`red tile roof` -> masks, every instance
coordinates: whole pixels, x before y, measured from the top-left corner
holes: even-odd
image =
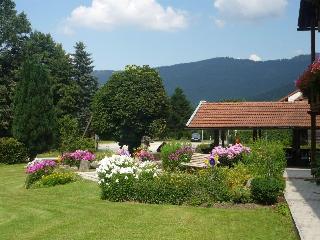
[[[193,114],[187,124],[187,128],[231,128],[235,129],[248,128],[292,128],[296,127],[301,128],[310,128],[310,116],[308,112],[310,108],[307,101],[289,102],[244,102],[222,103],[211,103],[202,101]],[[320,126],[320,116],[317,117],[317,126]]]

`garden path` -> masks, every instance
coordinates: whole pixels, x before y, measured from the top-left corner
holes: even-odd
[[[290,209],[291,213],[300,236],[302,240],[320,240],[320,186],[309,180],[312,180],[312,177],[310,173],[310,169],[287,168],[284,175],[286,179],[286,184],[285,197]]]

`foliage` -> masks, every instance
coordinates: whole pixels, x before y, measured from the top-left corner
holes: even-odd
[[[290,209],[289,208],[287,203],[280,203],[276,205],[276,210],[275,208],[276,212],[277,212],[282,215],[286,217],[291,217]]]
[[[160,157],[162,161],[162,165],[164,169],[169,170],[177,170],[182,162],[189,162],[193,153],[193,149],[188,145],[177,142],[171,142],[166,144],[161,148],[161,150]]]
[[[170,111],[168,119],[168,130],[171,136],[173,135],[176,139],[180,139],[183,135],[183,132],[186,132],[185,127],[188,120],[192,114],[193,110],[193,109],[190,102],[188,101],[186,96],[181,88],[176,88],[173,94],[170,99]]]
[[[284,190],[285,186],[284,179],[280,180],[275,178],[256,178],[252,180],[251,185],[251,191],[252,197],[256,202],[269,205],[269,204],[273,204],[277,202],[277,198]]]
[[[296,87],[300,89],[303,93],[304,95],[309,97],[311,93],[311,89],[315,90],[315,91],[319,92],[320,88],[320,60],[318,59],[317,59],[306,69],[296,82]]]
[[[81,160],[82,161],[92,161],[95,159],[95,155],[89,151],[87,150],[75,150],[77,151],[64,153],[61,157],[61,162],[66,165],[72,166],[76,166],[79,168]]]
[[[224,169],[225,173],[226,183],[229,188],[231,191],[233,201],[237,203],[246,203],[251,201],[251,197],[250,190],[248,186],[248,182],[252,177],[252,176],[248,168],[242,163],[238,163],[232,168],[226,168]]]
[[[120,145],[128,145],[130,152],[139,146],[142,136],[148,135],[149,127],[156,121],[160,119],[166,119],[168,107],[168,102],[165,90],[162,84],[162,81],[157,71],[147,66],[127,66],[124,71],[114,72],[110,79],[97,93],[94,98],[92,107],[93,109],[93,119],[92,124],[95,131],[101,136],[108,136],[119,142]]]
[[[28,157],[27,149],[26,149],[24,145],[15,139],[13,138],[0,138],[0,163],[11,164],[22,163],[27,161]]]
[[[48,160],[36,159],[29,163],[28,164],[26,170],[27,175],[25,183],[25,187],[28,188],[29,188],[36,182],[42,178],[42,176],[51,174],[53,172],[55,165],[56,167],[56,162],[52,160]]]
[[[140,160],[138,161],[155,161],[155,158],[151,151],[149,151],[146,149],[144,149],[140,147],[141,148],[136,149],[134,153],[134,157],[138,159]]]
[[[220,165],[231,167],[235,164],[242,160],[245,155],[249,155],[247,154],[250,153],[250,148],[244,146],[240,144],[236,144],[225,148],[220,146],[215,147],[211,152],[210,157],[210,163],[213,167],[216,163],[217,160]]]
[[[14,137],[26,145],[32,156],[49,149],[52,146],[56,145],[57,131],[56,117],[53,105],[53,100],[51,88],[52,86],[48,71],[37,59],[28,59],[24,64],[20,74],[22,79],[19,83],[16,91],[13,127],[13,133]]]
[[[36,183],[37,187],[52,187],[58,185],[62,185],[76,181],[77,178],[75,173],[70,171],[68,172],[62,172],[56,171],[48,175],[43,175],[39,181]]]
[[[48,69],[52,83],[52,88],[53,104],[55,108],[56,112],[57,118],[60,118],[66,115],[71,115],[75,117],[78,110],[76,106],[78,101],[81,96],[79,86],[72,79],[73,74],[72,69],[71,59],[69,55],[64,51],[61,44],[57,44],[52,38],[50,34],[46,34],[36,31],[30,34],[30,38],[27,42],[25,48],[25,59],[29,56],[33,56],[40,60],[41,64],[45,66]]]
[[[145,179],[140,177],[134,186],[135,196],[134,200],[139,202],[159,204],[169,204],[180,205],[184,203],[189,199],[196,188],[197,176],[185,173],[171,173],[165,172],[153,180]]]
[[[79,87],[79,98],[75,104],[77,109],[77,117],[79,122],[79,126],[82,131],[84,131],[90,119],[91,115],[90,105],[94,95],[98,88],[98,83],[96,78],[92,75],[93,67],[92,65],[93,61],[90,56],[90,54],[86,52],[85,48],[86,48],[83,42],[77,42],[75,46],[75,52],[72,59],[73,71],[73,78],[76,83]]]
[[[9,135],[11,128],[13,116],[13,102],[15,87],[17,80],[16,72],[20,67],[23,60],[23,50],[25,42],[28,39],[31,28],[29,21],[24,13],[16,13],[14,0],[2,0],[0,3],[0,14],[1,18],[0,25],[0,137]]]
[[[197,146],[195,150],[195,152],[204,154],[208,154],[210,153],[212,149],[211,144],[208,144],[202,143],[198,145]]]
[[[150,162],[137,163],[134,159],[128,156],[122,155],[114,155],[111,157],[106,157],[100,161],[100,165],[96,170],[98,174],[99,179],[99,183],[102,190],[102,199],[107,199],[113,201],[123,201],[132,200],[134,195],[134,190],[133,185],[136,179],[142,178],[147,179],[151,179],[157,176],[160,171],[156,166],[156,165]]]
[[[286,163],[285,153],[283,149],[283,145],[281,143],[262,140],[260,140],[250,145],[251,150],[251,154],[245,155],[244,160],[243,160],[250,170],[254,177],[265,177],[282,178]]]

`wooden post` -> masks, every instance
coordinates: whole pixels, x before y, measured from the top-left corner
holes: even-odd
[[[214,130],[214,146],[218,146],[219,144],[219,130]]]
[[[300,129],[293,129],[293,139],[292,146],[293,152],[292,150],[293,156],[293,161],[294,165],[298,165],[298,164],[301,160],[301,154],[300,147],[301,143],[300,138]]]
[[[314,175],[317,167],[316,156],[316,113],[314,112],[310,112],[311,118],[311,156],[311,174]]]
[[[225,139],[226,137],[225,130],[221,130],[221,135],[222,147],[225,147]]]
[[[257,129],[253,129],[253,141],[256,141],[257,139],[257,135],[258,137],[257,133]]]
[[[311,174],[314,175],[317,167],[316,156],[316,113],[314,112],[310,112],[311,118]],[[311,63],[313,63],[314,62],[316,57],[315,40],[315,19],[311,24]]]
[[[314,62],[316,58],[316,54],[315,39],[315,25],[314,21],[312,21],[311,30],[311,63],[313,63]]]
[[[258,131],[258,135],[259,139],[262,139],[262,129],[259,129]]]

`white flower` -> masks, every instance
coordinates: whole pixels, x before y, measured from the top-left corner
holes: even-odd
[[[128,180],[128,176],[125,176],[125,180]]]
[[[118,183],[119,183],[119,179],[116,179],[115,182]]]

